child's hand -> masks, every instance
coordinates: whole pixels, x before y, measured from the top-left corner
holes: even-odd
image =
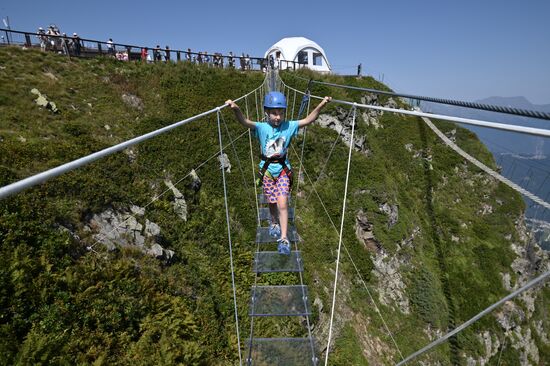
[[[230,99],[225,102],[226,106],[227,105],[232,109],[237,109],[239,108],[237,104],[232,100],[230,100]]]
[[[322,104],[323,102],[323,106],[324,106],[329,103],[332,99],[333,98],[329,96],[325,96],[323,99]]]

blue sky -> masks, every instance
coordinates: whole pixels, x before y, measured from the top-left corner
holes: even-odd
[[[396,91],[413,94],[470,101],[492,96],[524,96],[536,104],[550,104],[550,0],[425,1],[356,1],[342,0],[335,2],[315,1],[248,1],[243,4],[236,1],[113,1],[13,1],[0,3],[0,18],[9,17],[12,29],[34,31],[55,22],[66,34],[78,33],[81,37],[104,40],[112,37],[116,42],[152,46],[158,44],[176,49],[190,48],[195,51],[248,53],[252,56],[262,56],[269,46],[286,36],[302,36],[312,39],[323,47],[336,72],[344,74],[355,73],[357,64],[363,63],[363,73],[379,78],[383,73],[385,82]]]

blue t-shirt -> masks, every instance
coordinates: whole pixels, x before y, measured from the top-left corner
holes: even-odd
[[[259,141],[262,153],[267,157],[271,157],[277,155],[285,155],[292,138],[297,134],[299,126],[298,121],[284,121],[277,127],[272,127],[268,122],[256,122],[255,127],[255,134]],[[271,163],[267,169],[274,178],[278,177],[282,170],[282,165],[278,163]],[[291,168],[290,164],[287,157],[285,163],[289,169]],[[260,169],[263,167],[264,162],[262,160],[259,165]]]

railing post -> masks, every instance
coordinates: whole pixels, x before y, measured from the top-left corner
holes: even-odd
[[[98,52],[101,56],[102,54],[102,49],[101,42],[97,42],[97,46]]]
[[[177,61],[180,62],[181,60],[181,55],[179,49],[176,53]]]
[[[25,33],[25,39],[26,43],[25,44],[27,47],[31,47],[32,46],[30,36],[28,33]]]

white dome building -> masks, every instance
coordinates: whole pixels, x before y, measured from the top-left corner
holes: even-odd
[[[297,67],[306,67],[313,70],[326,73],[331,72],[331,67],[324,51],[317,43],[304,37],[290,37],[282,39],[269,48],[263,57],[269,57],[273,55],[276,64],[282,69]],[[292,62],[284,62],[287,61],[294,61],[296,64]]]

